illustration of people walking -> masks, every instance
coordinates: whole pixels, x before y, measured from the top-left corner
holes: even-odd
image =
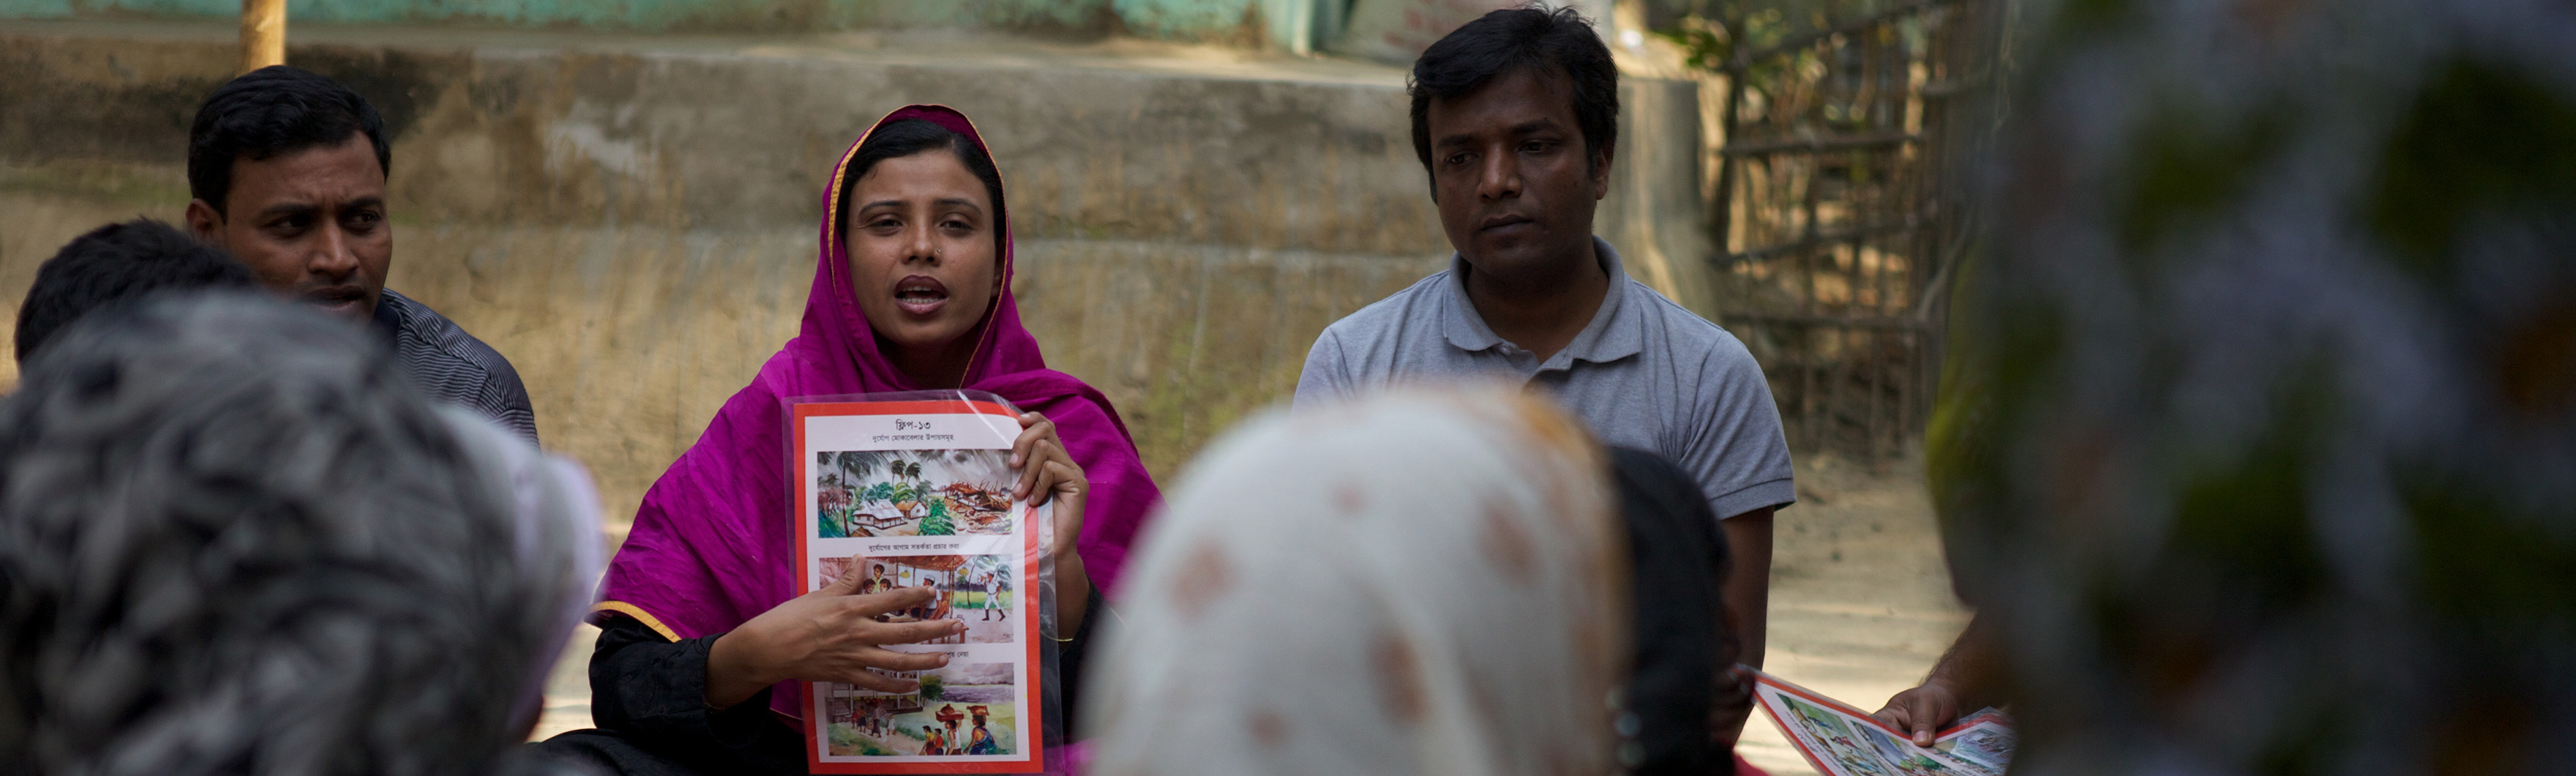
[[[987,706],[972,705],[968,707],[973,723],[967,748],[965,753],[969,755],[987,755],[999,753],[999,748],[995,738],[987,726],[989,714]]]
[[[982,594],[983,621],[990,621],[995,610],[999,608],[1000,603],[997,589],[994,584],[993,574],[987,573],[981,576],[978,585],[979,590]],[[1007,611],[1003,616],[1007,620]]]
[[[958,712],[953,704],[943,704],[934,717],[946,727],[946,736],[939,740],[944,744],[957,742],[960,722],[965,719],[965,715]],[[940,753],[945,754],[962,754],[962,749],[952,748]]]

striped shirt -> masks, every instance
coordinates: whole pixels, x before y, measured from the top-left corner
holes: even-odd
[[[386,288],[372,318],[377,329],[391,339],[398,358],[410,375],[436,398],[463,405],[512,429],[534,445],[538,440],[531,402],[521,379],[510,362],[498,352],[434,310]]]

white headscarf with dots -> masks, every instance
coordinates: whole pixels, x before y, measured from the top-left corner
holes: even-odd
[[[1612,695],[1627,671],[1626,548],[1609,499],[1603,456],[1580,428],[1553,408],[1513,392],[1465,394],[1398,394],[1289,418],[1275,412],[1227,436],[1198,462],[1145,542],[1123,596],[1085,719],[1097,733],[1093,774],[1600,774],[1615,770]]]

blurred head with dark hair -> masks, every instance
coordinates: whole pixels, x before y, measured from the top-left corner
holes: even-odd
[[[128,303],[162,290],[220,287],[253,288],[256,282],[248,270],[218,250],[192,239],[167,224],[146,218],[102,226],[74,239],[41,266],[19,310],[15,335],[15,356],[21,364],[56,332],[97,309]]]
[[[1609,52],[1587,20],[1570,9],[1545,10],[1536,7],[1494,11],[1455,30],[1428,48],[1414,65],[1410,81],[1412,135],[1449,240],[1475,271],[1543,285],[1560,282],[1566,264],[1591,260],[1592,223],[1597,202],[1606,195],[1618,124],[1617,73]]]
[[[461,409],[434,407],[364,332],[261,294],[173,294],[79,321],[30,361],[18,391],[0,403],[0,745],[0,772],[35,774],[431,775],[488,773],[527,732],[542,676],[583,603],[597,555],[587,484],[572,470]]]
[[[381,294],[393,249],[385,193],[391,154],[380,115],[363,97],[327,77],[279,64],[247,73],[219,87],[200,107],[189,132],[188,175],[192,198],[185,217],[194,236],[230,251],[274,291],[304,298],[340,314],[363,320],[372,314]]]
[[[1610,479],[1628,535],[1633,586],[1635,658],[1625,692],[1624,711],[1632,718],[1620,727],[1634,730],[1621,762],[1633,776],[1673,776],[1714,773],[1731,764],[1733,738],[1752,710],[1751,682],[1736,669],[1743,652],[1735,618],[1727,610],[1722,588],[1729,565],[1728,545],[1717,516],[1693,476],[1660,455],[1640,449],[1609,447]]]

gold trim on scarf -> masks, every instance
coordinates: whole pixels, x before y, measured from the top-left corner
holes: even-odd
[[[593,612],[613,612],[632,617],[670,641],[676,642],[682,640],[676,633],[657,618],[636,605],[620,601],[602,601],[593,607]]]

